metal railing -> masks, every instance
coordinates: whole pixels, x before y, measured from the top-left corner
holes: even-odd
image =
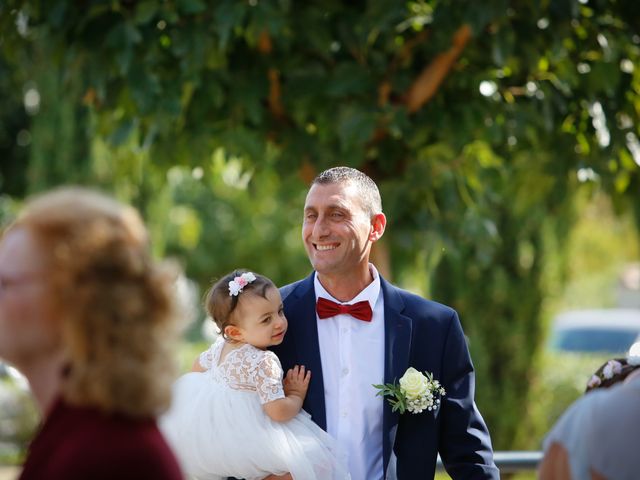
[[[494,460],[501,474],[513,473],[529,471],[535,471],[537,468],[543,457],[543,452],[539,451],[496,451],[494,454]],[[437,471],[445,471],[440,457],[438,455],[437,464]]]

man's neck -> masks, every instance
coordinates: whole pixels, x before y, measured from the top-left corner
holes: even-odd
[[[338,274],[327,274],[317,273],[318,279],[327,292],[336,299],[342,302],[347,302],[353,299],[369,285],[373,282],[374,278],[367,264],[365,269],[359,272],[354,272],[350,275]]]

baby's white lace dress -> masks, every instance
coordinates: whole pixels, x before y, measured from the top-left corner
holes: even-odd
[[[207,351],[201,354],[199,361],[206,373],[192,372],[181,377],[174,386],[172,406],[167,414],[161,418],[160,426],[187,474],[198,479],[223,479],[227,477],[261,479],[271,473],[279,474],[290,472],[295,480],[348,479],[345,460],[335,451],[333,439],[315,424],[304,410],[287,422],[276,422],[269,419],[261,405],[285,397],[282,385],[283,370],[277,357],[273,352],[260,350],[246,343],[228,353],[220,362],[220,355],[225,342],[221,337]]]

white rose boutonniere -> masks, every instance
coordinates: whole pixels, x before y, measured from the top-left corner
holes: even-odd
[[[430,411],[435,409],[439,406],[442,396],[445,395],[445,390],[438,381],[433,379],[433,374],[426,372],[424,374],[411,366],[400,379],[399,383],[374,385],[378,390],[377,396],[389,396],[388,401],[392,407],[392,411],[398,411],[402,414],[406,410],[412,413],[419,413],[426,409]]]

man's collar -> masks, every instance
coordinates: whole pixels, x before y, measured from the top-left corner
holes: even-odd
[[[324,287],[321,283],[316,272],[314,276],[314,287],[316,300],[320,297],[328,299],[341,304],[352,304],[361,301],[369,301],[372,309],[374,308],[380,293],[380,276],[377,270],[373,264],[369,262],[369,270],[373,278],[373,281],[354,297],[350,300],[342,302],[331,295]]]

